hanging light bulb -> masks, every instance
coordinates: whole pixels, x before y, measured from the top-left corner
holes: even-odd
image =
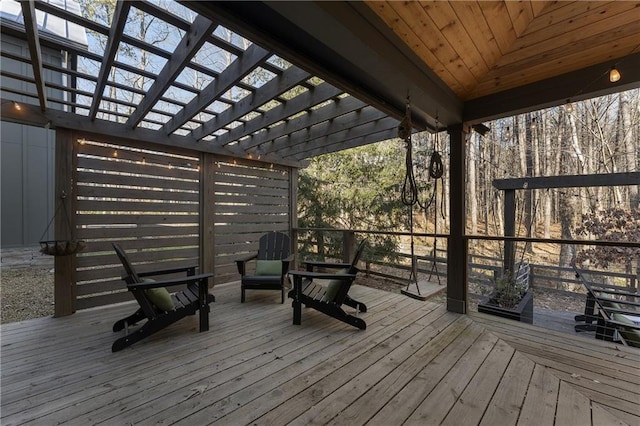
[[[118,153],[117,149],[115,150],[114,150],[112,155],[113,155],[114,158],[117,158],[118,157]]]
[[[508,139],[512,138],[511,137],[510,128],[508,125],[506,129],[505,136]]]
[[[533,130],[535,130],[537,126],[536,119],[536,117],[533,117],[531,123],[530,128]]]
[[[621,75],[619,71],[617,69],[615,65],[611,68],[611,69],[609,73],[609,79],[611,83],[613,83],[617,82],[621,79]]]
[[[567,99],[567,103],[565,105],[565,109],[567,113],[569,113],[573,112],[573,108],[572,104],[569,99]]]

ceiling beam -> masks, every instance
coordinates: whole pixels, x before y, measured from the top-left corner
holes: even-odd
[[[156,78],[154,82],[138,107],[130,117],[126,124],[132,128],[137,126],[144,117],[152,108],[185,67],[206,41],[211,32],[215,29],[216,25],[206,17],[198,16],[194,21],[189,30],[180,42],[176,47],[174,52]]]
[[[204,88],[199,95],[194,98],[163,127],[163,131],[168,134],[174,132],[193,117],[202,111],[215,100],[230,89],[272,54],[254,43],[248,49],[231,64],[213,81]]]
[[[564,104],[620,92],[640,87],[640,52],[609,62],[603,63],[548,79],[465,102],[464,111],[464,122],[472,124],[543,109]],[[609,71],[614,64],[623,77],[616,83],[610,83],[608,76]]]
[[[110,71],[115,59],[123,33],[131,3],[122,1],[124,2],[116,2],[112,25],[110,29],[103,59],[101,65],[97,80],[95,92],[89,114],[89,116],[92,120],[96,118],[99,105],[102,100],[103,93],[107,83]]]
[[[29,48],[34,76],[35,83],[41,111],[45,112],[48,106],[46,94],[43,68],[42,63],[42,56],[38,33],[37,20],[35,9],[35,5],[33,0],[22,1],[21,4],[27,41]]]

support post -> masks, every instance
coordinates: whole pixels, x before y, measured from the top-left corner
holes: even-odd
[[[55,240],[61,240],[70,238],[70,234],[75,234],[76,218],[76,197],[74,183],[75,166],[76,162],[75,137],[74,132],[68,129],[58,128],[56,132],[55,151],[55,203],[65,203],[65,207],[58,212],[66,211],[70,217],[60,213],[55,216],[54,227]],[[54,261],[54,316],[59,317],[73,314],[76,310],[77,291],[76,286],[76,253],[64,256],[55,256]]]
[[[447,128],[450,136],[450,164],[449,168],[450,190],[449,202],[450,222],[450,229],[447,247],[447,310],[463,314],[467,313],[467,281],[468,267],[467,258],[468,252],[467,241],[465,237],[466,220],[465,203],[465,152],[466,131],[461,123]]]
[[[515,189],[508,189],[504,191],[504,210],[503,214],[504,222],[504,235],[511,237],[515,236]],[[515,246],[514,241],[510,241],[504,240],[504,247],[503,274],[508,270],[513,271],[515,260],[514,262],[515,254]]]
[[[293,167],[289,169],[289,231],[291,248],[290,246],[290,252],[294,257],[293,264],[290,265],[290,269],[294,270],[298,268],[299,261],[298,250],[298,234],[297,230],[298,224],[297,200],[298,194],[297,187],[298,189],[298,169]]]
[[[202,153],[200,157],[200,260],[199,265],[200,269],[200,273],[215,272],[215,248],[214,233],[214,196],[215,172],[214,167],[215,155],[208,153]],[[215,285],[215,277],[209,284],[210,288]]]
[[[350,263],[354,254],[355,242],[355,233],[349,230],[343,230],[343,236],[342,240],[343,244],[343,254],[342,263]]]

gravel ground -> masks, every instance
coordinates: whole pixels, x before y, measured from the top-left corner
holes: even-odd
[[[53,291],[54,276],[53,269],[48,266],[15,266],[8,268],[3,267],[0,272],[1,318],[0,323],[18,322],[22,320],[54,315],[54,300]]]

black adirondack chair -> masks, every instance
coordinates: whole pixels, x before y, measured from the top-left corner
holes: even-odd
[[[344,311],[342,305],[346,305],[363,312],[367,311],[366,305],[351,298],[348,293],[358,271],[357,264],[363,252],[367,239],[361,241],[351,263],[333,263],[310,261],[304,261],[307,271],[290,271],[289,274],[293,279],[294,288],[289,292],[288,296],[293,299],[293,324],[301,325],[301,305],[315,309],[323,313],[360,329],[366,329],[365,321]],[[330,273],[314,272],[314,268],[338,269],[338,273]],[[327,286],[319,284],[313,280],[330,280]]]
[[[113,242],[113,247],[125,270],[123,279],[139,304],[139,309],[131,315],[116,322],[113,327],[114,333],[125,329],[125,336],[117,339],[112,346],[113,353],[131,345],[189,315],[195,315],[199,310],[200,332],[207,331],[209,327],[209,303],[216,301],[214,296],[208,292],[208,279],[212,277],[213,273],[195,274],[196,266],[137,273],[128,258],[124,250],[117,244]],[[186,272],[185,277],[154,280],[146,277],[152,277]],[[170,295],[165,288],[179,285],[186,285],[185,289]],[[128,327],[146,319],[145,323],[135,330],[130,332]]]
[[[281,303],[284,303],[285,295],[285,277],[288,271],[293,258],[290,254],[290,240],[287,235],[279,232],[269,232],[260,238],[258,252],[236,262],[238,271],[241,276],[241,303],[245,303],[245,290],[279,290],[281,293]],[[254,260],[256,264],[256,272],[252,275],[247,275],[247,263]]]
[[[600,286],[589,279],[586,273],[573,265],[576,275],[581,281],[587,292],[587,304],[594,305],[589,317],[595,317],[597,322],[593,328],[596,338],[609,341],[618,341],[628,346],[640,347],[640,325],[629,318],[640,318],[640,293]]]

